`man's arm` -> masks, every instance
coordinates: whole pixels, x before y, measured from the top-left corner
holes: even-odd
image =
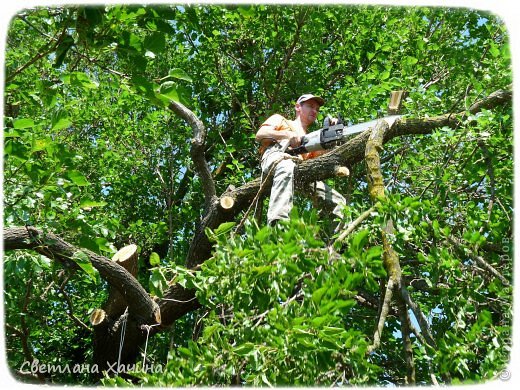
[[[279,130],[277,129],[280,127],[281,123],[284,118],[280,114],[275,114],[267,119],[261,126],[257,132],[255,138],[256,141],[261,143],[262,146],[267,146],[272,144],[273,140],[278,141],[289,139],[291,147],[296,147],[300,145],[301,141],[301,137],[293,131],[283,129]]]

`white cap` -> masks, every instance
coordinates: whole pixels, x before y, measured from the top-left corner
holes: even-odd
[[[306,101],[313,100],[314,100],[321,106],[325,104],[325,103],[324,99],[318,96],[316,96],[312,94],[304,94],[298,98],[297,103],[300,104]]]

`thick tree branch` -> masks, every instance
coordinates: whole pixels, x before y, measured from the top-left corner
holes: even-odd
[[[33,250],[51,259],[61,262],[66,267],[79,268],[73,260],[75,254],[83,253],[87,256],[93,267],[97,269],[102,277],[122,294],[128,304],[130,314],[146,324],[154,324],[162,322],[158,306],[134,277],[120,265],[90,251],[85,249],[80,249],[66,242],[56,235],[33,227],[27,227],[12,227],[4,229],[4,247],[5,251],[20,249],[26,249]]]
[[[403,339],[407,368],[407,383],[415,383],[415,372],[411,342],[409,335],[411,327],[408,325],[411,323],[408,312],[408,305],[412,308],[425,335],[424,339],[430,345],[436,348],[436,344],[431,334],[428,324],[418,306],[411,299],[406,289],[403,279],[400,262],[397,254],[388,240],[387,236],[394,233],[393,221],[388,219],[381,233],[383,244],[383,261],[389,277],[380,315],[374,336],[373,344],[368,349],[368,353],[379,347],[382,332],[389,309],[394,288],[396,294],[395,298],[398,306],[398,313],[401,319]],[[370,197],[374,203],[385,198],[384,186],[379,155],[385,133],[390,129],[382,120],[371,132],[369,139],[366,145],[367,179]]]
[[[190,154],[193,161],[195,169],[200,178],[202,185],[205,198],[205,208],[207,211],[216,196],[215,184],[210,170],[204,154],[205,150],[206,130],[204,125],[200,119],[190,110],[182,104],[178,102],[171,102],[169,108],[186,121],[193,128],[193,137],[192,137]]]
[[[161,326],[153,330],[156,331],[160,331],[173,324],[178,319],[185,315],[185,314],[194,310],[201,306],[195,296],[195,290],[191,289],[187,289],[177,284],[175,284],[167,290],[167,291],[159,301],[158,303],[162,314],[162,322]]]
[[[437,348],[437,345],[434,339],[429,326],[428,321],[417,303],[412,300],[405,285],[402,283],[400,293],[403,299],[412,310],[419,324],[424,339],[428,344],[434,348]]]

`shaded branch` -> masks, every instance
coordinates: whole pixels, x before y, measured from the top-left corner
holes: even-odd
[[[447,236],[447,240],[452,244],[461,257],[470,257],[477,264],[490,274],[499,279],[505,287],[511,286],[509,280],[490,264],[483,258],[477,254],[470,251],[469,255],[465,251],[465,246],[455,238]],[[428,219],[427,221],[430,225],[431,222]]]
[[[412,343],[410,336],[411,330],[411,322],[406,303],[402,298],[397,299],[398,305],[398,310],[400,319],[404,353],[407,370],[406,381],[405,383],[408,385],[412,385],[416,383],[415,374],[415,367]]]
[[[105,257],[84,249],[80,249],[66,242],[55,234],[43,231],[34,227],[12,227],[4,229],[4,247],[5,251],[21,249],[33,250],[53,260],[60,261],[66,268],[79,269],[73,258],[79,253],[85,254],[93,266],[106,281],[123,295],[128,304],[130,313],[148,324],[161,323],[161,318],[159,308],[140,284],[130,273],[121,266]]]
[[[68,307],[67,315],[81,328],[90,332],[91,330],[85,323],[74,314],[74,308],[73,303],[70,297],[66,291],[65,290],[63,285],[59,285],[59,290],[63,295]]]
[[[423,336],[425,341],[432,347],[437,348],[437,345],[432,335],[428,321],[421,310],[417,303],[412,300],[406,288],[403,283],[400,292],[401,296],[403,299],[412,310],[419,324]]]

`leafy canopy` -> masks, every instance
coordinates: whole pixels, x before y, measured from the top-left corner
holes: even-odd
[[[241,186],[259,175],[257,152],[252,137],[265,118],[276,112],[291,116],[295,99],[303,93],[321,94],[328,102],[321,115],[339,113],[353,123],[372,119],[385,112],[390,90],[408,90],[403,114],[413,118],[463,111],[475,101],[511,84],[510,52],[506,27],[497,16],[477,10],[417,7],[240,5],[236,6],[160,6],[112,5],[33,8],[13,16],[7,34],[4,95],[4,226],[33,225],[54,232],[75,245],[109,256],[126,243],[138,243],[141,260],[138,279],[153,295],[160,296],[172,279],[195,288],[204,308],[183,317],[172,328],[148,340],[146,360],[165,365],[163,374],[136,373],[141,384],[171,385],[243,383],[257,385],[403,384],[406,371],[398,316],[389,315],[380,348],[368,356],[364,355],[371,341],[387,276],[382,265],[379,230],[390,216],[397,228],[391,242],[399,256],[409,293],[427,319],[438,348],[434,350],[412,335],[417,384],[475,382],[495,378],[508,363],[511,340],[511,288],[482,268],[481,258],[509,282],[512,274],[512,118],[510,106],[484,111],[454,128],[441,128],[429,135],[399,137],[386,144],[381,156],[388,197],[347,239],[345,253],[333,256],[325,249],[327,216],[315,217],[310,199],[299,197],[296,214],[284,229],[273,231],[249,221],[243,233],[216,231],[213,255],[196,275],[182,268],[204,201],[199,177],[195,176],[189,152],[191,129],[167,108],[171,101],[181,101],[201,119],[208,129],[206,155],[220,195],[229,185]],[[92,360],[91,332],[86,325],[89,313],[105,301],[107,286],[80,257],[85,272],[68,273],[53,261],[28,251],[4,254],[4,289],[7,359],[14,373],[27,360],[36,359],[49,364],[84,363]],[[352,167],[350,178],[328,181],[348,198],[345,222],[350,222],[371,207],[363,164]],[[52,373],[53,383],[92,383],[92,377]],[[120,377],[105,383],[123,382]]]

